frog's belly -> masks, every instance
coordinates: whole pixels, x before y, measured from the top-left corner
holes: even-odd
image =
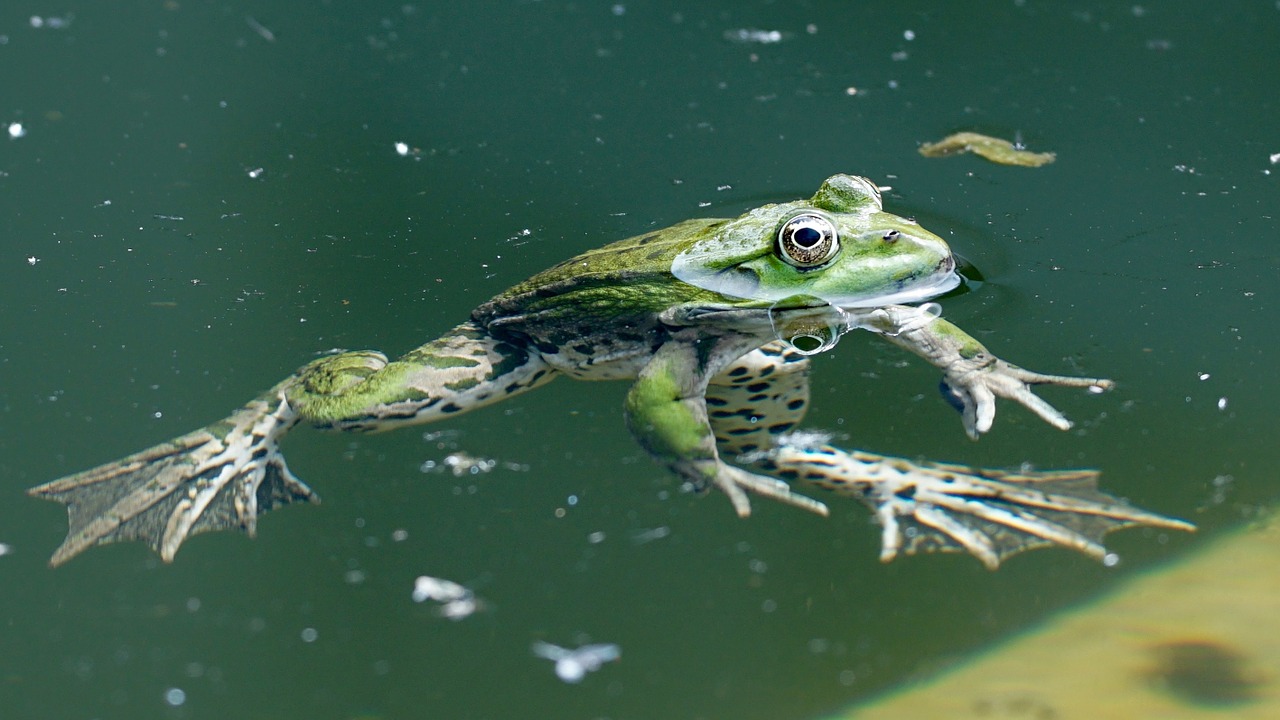
[[[549,365],[565,375],[582,380],[607,380],[634,379],[653,355],[647,347],[638,348],[634,346],[623,347],[597,341],[566,345],[556,353],[542,353],[541,357]]]

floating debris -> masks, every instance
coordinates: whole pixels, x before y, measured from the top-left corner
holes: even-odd
[[[21,122],[12,122],[7,127],[8,136],[12,139],[17,139],[25,136],[27,131]]]
[[[423,575],[416,578],[412,596],[414,602],[421,603],[431,599],[439,603],[438,613],[443,617],[453,620],[461,620],[480,609],[480,601],[471,589],[450,580]]]
[[[615,644],[595,644],[585,645],[573,650],[540,641],[533,644],[532,650],[535,655],[555,662],[555,673],[565,683],[576,683],[581,681],[587,673],[596,671],[606,662],[618,660],[621,656],[620,647]]]
[[[971,152],[998,164],[1028,167],[1039,167],[1053,162],[1057,155],[1051,152],[1035,153],[1028,151],[1019,143],[1015,144],[1003,139],[970,132],[960,132],[951,135],[935,143],[927,143],[919,147],[920,154],[926,157],[943,157],[967,152]]]
[[[474,456],[464,451],[458,451],[446,455],[441,461],[429,460],[423,462],[420,466],[420,471],[426,473],[438,473],[449,472],[455,477],[484,474],[488,473],[499,467],[505,470],[520,471],[525,471],[529,469],[527,465],[510,462],[500,462],[494,459]]]
[[[742,28],[723,31],[723,36],[727,41],[744,44],[775,44],[790,38],[791,34],[776,30],[767,30],[752,28]]]

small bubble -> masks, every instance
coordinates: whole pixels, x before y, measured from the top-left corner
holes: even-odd
[[[184,690],[175,687],[167,689],[164,695],[165,702],[169,705],[175,707],[183,705],[186,699],[186,694]]]
[[[1115,553],[1106,553],[1102,560],[1102,564],[1106,567],[1116,567],[1120,562],[1120,557]]]
[[[314,628],[309,627],[303,629],[300,634],[302,640],[307,643],[311,643],[316,641],[318,637],[318,631]]]

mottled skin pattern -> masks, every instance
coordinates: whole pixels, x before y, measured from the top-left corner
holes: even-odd
[[[317,496],[287,470],[278,441],[298,423],[345,431],[378,431],[437,420],[503,400],[562,375],[581,380],[632,380],[625,407],[628,428],[649,454],[696,490],[719,488],[745,517],[751,492],[826,515],[826,505],[794,492],[789,480],[831,489],[867,503],[883,527],[882,559],[922,550],[966,550],[992,568],[1014,552],[1055,543],[1101,557],[1103,533],[1135,523],[1187,529],[1187,524],[1142,511],[1096,490],[1096,472],[1015,473],[903,460],[836,448],[816,434],[792,432],[807,410],[810,354],[830,347],[849,329],[870,330],[938,367],[967,432],[975,438],[992,426],[996,396],[1017,401],[1057,428],[1070,427],[1065,417],[1029,390],[1038,384],[1107,389],[1110,381],[1031,373],[994,357],[972,337],[939,317],[936,305],[911,306],[956,286],[955,261],[946,243],[913,222],[884,211],[879,190],[864,178],[838,175],[828,179],[811,199],[756,208],[735,219],[692,220],[584,253],[520,283],[477,308],[467,322],[393,361],[374,351],[347,352],[313,361],[222,421],[135,455],[34,488],[32,494],[68,505],[69,535],[51,560],[56,566],[95,544],[141,539],[169,562],[188,536],[207,530],[239,528],[252,534],[261,511]]]

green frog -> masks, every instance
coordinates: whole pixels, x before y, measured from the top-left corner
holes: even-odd
[[[694,491],[719,490],[740,517],[749,515],[752,494],[825,515],[826,505],[797,491],[804,483],[855,498],[870,507],[882,529],[881,559],[923,551],[965,551],[992,569],[1013,553],[1043,545],[1061,545],[1104,559],[1103,534],[1134,524],[1190,530],[1190,524],[1139,509],[1097,490],[1095,471],[1012,472],[908,460],[835,447],[824,434],[796,429],[808,406],[810,356],[831,349],[845,332],[867,330],[939,367],[946,397],[960,410],[964,428],[973,439],[992,428],[997,396],[1020,403],[1054,427],[1067,429],[1070,421],[1030,389],[1038,384],[1106,391],[1110,380],[1034,373],[1001,360],[925,302],[959,286],[955,257],[945,242],[912,220],[886,212],[878,185],[860,176],[833,175],[807,200],[766,205],[732,219],[694,219],[589,251],[535,275],[479,306],[464,323],[393,361],[375,351],[342,352],[311,362],[221,421],[125,458],[33,488],[30,494],[67,504],[71,529],[50,563],[57,566],[93,545],[141,539],[168,563],[190,535],[232,527],[254,535],[259,514],[293,502],[319,500],[311,488],[289,471],[278,445],[298,423],[347,432],[379,431],[441,420],[513,397],[563,376],[580,380],[629,380],[624,418],[639,446]]]

